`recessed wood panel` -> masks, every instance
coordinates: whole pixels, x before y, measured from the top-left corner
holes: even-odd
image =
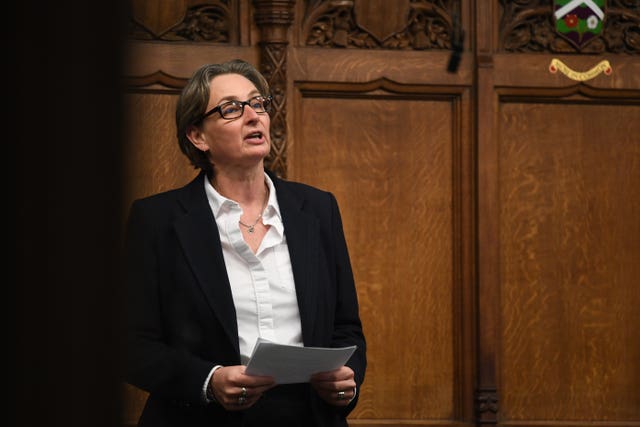
[[[295,142],[290,146],[289,176],[293,179],[314,185],[334,193],[339,201],[353,266],[367,341],[369,364],[359,403],[350,419],[395,420],[395,425],[409,419],[414,425],[418,420],[451,419],[454,411],[454,350],[452,323],[452,250],[452,102],[423,99],[382,98],[374,96],[338,97],[309,97],[301,98]]]
[[[125,145],[125,177],[126,199],[124,205],[128,207],[133,199],[145,196],[184,185],[198,173],[190,164],[187,158],[181,152],[177,141],[175,119],[175,105],[178,95],[157,93],[129,93],[126,97],[128,139]]]
[[[551,420],[559,424],[569,421],[631,421],[640,419],[640,373],[637,368],[640,357],[640,220],[640,105],[594,105],[587,103],[506,103],[501,106],[499,132],[500,255],[501,293],[500,413],[502,421]]]

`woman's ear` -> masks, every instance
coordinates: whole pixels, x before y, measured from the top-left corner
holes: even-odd
[[[210,148],[207,143],[203,133],[201,129],[194,125],[189,125],[186,130],[186,136],[195,147],[200,150],[204,152],[209,151]]]

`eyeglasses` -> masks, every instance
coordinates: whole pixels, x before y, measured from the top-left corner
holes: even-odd
[[[215,107],[203,114],[197,122],[200,122],[209,116],[217,112],[218,112],[222,118],[227,120],[239,118],[243,115],[245,106],[249,106],[257,113],[262,114],[270,112],[272,101],[272,96],[263,97],[265,96],[256,96],[246,101],[238,101],[234,100],[223,103]]]

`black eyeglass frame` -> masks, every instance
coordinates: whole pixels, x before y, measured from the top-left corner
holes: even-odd
[[[195,123],[200,123],[206,118],[215,113],[218,112],[223,119],[228,120],[233,120],[241,117],[244,113],[244,109],[246,105],[251,107],[252,101],[258,99],[262,99],[264,111],[256,111],[256,113],[261,114],[267,114],[270,112],[271,106],[273,100],[272,96],[267,96],[257,95],[246,101],[240,101],[234,100],[225,102],[219,105],[204,113]],[[223,108],[231,104],[241,107],[241,112],[239,116],[230,118],[225,117],[223,113]]]

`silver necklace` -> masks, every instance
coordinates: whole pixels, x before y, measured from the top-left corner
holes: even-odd
[[[264,202],[262,211],[256,219],[253,224],[250,225],[246,224],[239,220],[239,224],[247,228],[249,233],[254,233],[255,229],[255,227],[261,219],[263,215],[263,213],[266,208],[266,207],[268,200],[269,193],[269,189],[265,182],[266,191],[265,200]]]
[[[255,227],[258,223],[262,217],[262,212],[258,217],[253,224],[249,225],[245,224],[241,221],[239,221],[239,224],[247,228],[249,233],[254,233],[255,229]]]

